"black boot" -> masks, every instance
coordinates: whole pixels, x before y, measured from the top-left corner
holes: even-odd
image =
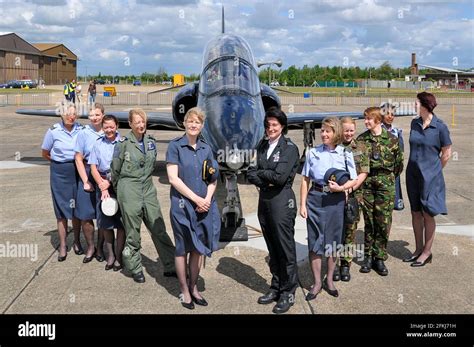
[[[362,273],[368,273],[371,271],[372,267],[372,258],[369,256],[365,256],[365,257],[364,261],[359,271]]]
[[[350,267],[348,266],[341,266],[340,270],[341,274],[341,280],[346,282],[350,281],[351,277],[350,272]]]
[[[383,260],[374,258],[373,263],[373,269],[381,276],[387,276],[388,274],[388,270],[385,265]]]
[[[334,270],[333,277],[333,281],[340,281],[341,277],[340,276],[340,269],[338,265],[336,265]]]

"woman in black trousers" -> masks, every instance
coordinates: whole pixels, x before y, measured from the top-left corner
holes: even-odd
[[[269,304],[278,301],[273,310],[274,314],[287,312],[294,303],[298,279],[294,235],[294,225],[297,211],[295,194],[292,189],[293,181],[298,167],[299,159],[298,147],[289,139],[284,136],[287,132],[287,118],[284,112],[273,106],[266,112],[265,119],[266,136],[257,147],[257,160],[256,165],[250,167],[248,171],[248,180],[259,188],[258,217],[269,253],[270,259],[269,263],[272,279],[269,291],[258,299],[258,304]]]

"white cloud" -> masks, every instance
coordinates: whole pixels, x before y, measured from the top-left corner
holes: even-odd
[[[128,55],[127,52],[123,51],[112,50],[108,49],[103,49],[99,51],[99,56],[104,59],[107,60],[115,60],[120,59],[120,60]]]
[[[282,0],[278,1],[262,0],[255,4],[253,0],[237,0],[231,4],[226,4],[226,32],[241,35],[249,42],[256,59],[273,60],[281,57],[284,63],[283,67],[320,64],[324,66],[341,65],[346,56],[350,62],[363,67],[376,65],[388,60],[394,66],[410,66],[410,52],[417,52],[419,62],[429,65],[450,65],[454,56],[458,58],[460,69],[474,66],[472,50],[472,19],[463,20],[469,12],[469,2],[453,5],[448,2],[427,3],[402,0],[317,0]],[[200,73],[202,52],[206,43],[221,31],[221,6],[215,2],[184,0],[175,5],[171,0],[156,2],[149,0],[107,0],[35,1],[10,1],[8,6],[3,6],[0,24],[0,32],[14,32],[30,42],[62,42],[75,53],[80,53],[78,65],[79,73],[84,73],[86,65],[89,73],[109,71],[114,74],[155,72],[162,66],[167,72]],[[127,57],[133,64],[124,67],[123,61]],[[403,18],[398,18],[399,9],[404,9]],[[293,10],[294,18],[288,16],[289,9]]]

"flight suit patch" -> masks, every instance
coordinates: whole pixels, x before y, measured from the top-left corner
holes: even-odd
[[[150,150],[155,150],[156,147],[154,142],[150,141],[149,141],[147,145],[147,149]]]

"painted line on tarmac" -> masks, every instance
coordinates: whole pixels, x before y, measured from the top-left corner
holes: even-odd
[[[0,170],[5,169],[19,169],[33,167],[49,164],[48,162],[43,163],[39,164],[33,164],[25,162],[17,161],[0,161]]]

